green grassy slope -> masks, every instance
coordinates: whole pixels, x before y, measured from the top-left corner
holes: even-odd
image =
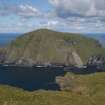
[[[68,78],[72,78],[72,82],[74,82],[74,83],[77,87],[70,91],[66,92],[62,91],[63,92],[53,91],[47,91],[41,90],[32,92],[28,92],[23,90],[11,87],[5,86],[0,86],[0,105],[105,105],[105,73],[99,73],[88,75],[78,75],[70,74],[71,73],[67,74]]]
[[[24,34],[24,35],[17,38],[16,41],[12,42],[9,48],[8,49],[8,60],[12,60],[13,61],[17,60],[21,58],[28,58],[32,59],[37,62],[49,62],[60,63],[64,63],[65,61],[65,57],[67,53],[72,51],[75,50],[80,56],[84,63],[87,61],[88,57],[90,57],[92,55],[102,54],[103,56],[105,53],[105,49],[101,48],[99,42],[93,39],[87,38],[79,34],[75,34],[65,33],[57,32],[45,29],[40,29],[42,30],[39,30]]]

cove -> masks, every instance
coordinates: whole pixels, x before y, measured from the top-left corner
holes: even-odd
[[[6,67],[0,66],[0,84],[12,86],[24,89],[25,90],[32,91],[41,89],[50,90],[58,90],[60,89],[58,84],[56,84],[56,76],[64,76],[65,72],[63,69],[64,68],[37,68],[33,67],[35,68],[29,67]]]

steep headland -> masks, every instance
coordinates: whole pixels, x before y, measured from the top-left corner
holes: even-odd
[[[38,30],[24,34],[19,37],[14,41],[12,41],[6,51],[6,56],[5,63],[11,63],[28,65],[39,64],[47,64],[45,65],[52,64],[60,64],[71,65],[75,65],[79,66],[85,64],[90,56],[97,55],[105,55],[105,50],[98,41],[94,40],[95,39],[88,38],[84,36],[79,34],[65,33],[57,32],[50,30],[45,29],[42,29]]]

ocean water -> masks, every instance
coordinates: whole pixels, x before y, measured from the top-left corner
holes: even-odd
[[[19,66],[13,67],[15,66],[11,67],[13,66],[9,67],[5,67],[1,65],[0,68],[0,84],[5,85],[7,85],[15,87],[21,88],[25,90],[32,91],[41,89],[50,90],[58,90],[60,89],[59,86],[56,82],[56,76],[64,76],[66,72],[62,69],[64,68],[60,69],[62,68],[37,68],[33,67],[35,68],[31,67],[17,67]]]
[[[7,85],[15,87],[21,88],[25,90],[32,91],[41,89],[48,90],[60,90],[60,86],[59,85],[56,81],[57,78],[55,77],[64,76],[67,72],[71,72],[71,73],[84,75],[88,74],[92,74],[98,72],[100,71],[98,70],[94,68],[93,67],[89,69],[90,68],[86,69],[82,69],[78,68],[80,69],[75,68],[69,69],[61,67],[28,67],[22,66],[24,67],[20,66],[10,66],[0,65],[0,86],[1,84],[3,85]],[[102,71],[99,72],[105,72],[104,70]]]
[[[0,33],[0,47],[6,47],[11,41],[16,39],[19,35],[22,35],[18,33]]]

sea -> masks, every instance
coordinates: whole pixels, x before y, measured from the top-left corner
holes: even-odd
[[[14,40],[19,36],[22,34],[20,33],[0,33],[0,47],[4,47],[8,46],[10,42]]]

